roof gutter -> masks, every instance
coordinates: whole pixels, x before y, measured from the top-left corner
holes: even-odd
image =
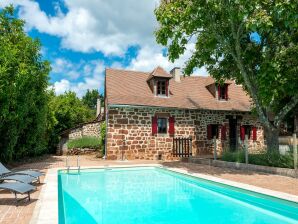
[[[252,111],[238,110],[228,110],[212,109],[194,108],[185,108],[173,107],[155,106],[138,105],[120,104],[111,104],[107,106],[109,107],[108,108],[118,107],[121,108],[126,108],[130,107],[135,108],[160,108],[167,109],[184,110],[195,110],[212,111],[225,111],[242,112],[248,112],[250,113]]]

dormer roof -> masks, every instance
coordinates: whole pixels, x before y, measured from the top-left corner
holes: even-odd
[[[210,77],[206,77],[205,84],[206,88],[208,86],[216,83],[216,80],[213,78],[209,76]],[[224,84],[228,84],[228,85],[233,83],[233,81],[231,80],[226,80],[225,79]]]
[[[166,78],[168,79],[172,78],[172,75],[165,71],[162,67],[159,66],[155,68],[149,75],[147,81],[154,77]]]

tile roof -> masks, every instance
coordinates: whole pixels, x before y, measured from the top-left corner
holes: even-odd
[[[121,70],[108,68],[106,71],[106,80],[105,84],[107,101],[107,105],[126,105],[149,106],[176,108],[195,109],[226,110],[249,111],[251,106],[250,99],[243,90],[242,87],[233,83],[229,87],[229,101],[219,101],[215,98],[213,96],[206,87],[206,84],[210,84],[212,78],[210,77],[193,76],[181,77],[181,82],[177,82],[173,79],[170,79],[169,84],[169,91],[170,93],[168,98],[155,97],[149,86],[147,81],[146,81],[151,74],[146,72]]]

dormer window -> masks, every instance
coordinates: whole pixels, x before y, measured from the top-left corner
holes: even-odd
[[[226,100],[227,102],[228,98],[228,84],[220,85],[218,84],[217,92],[218,98],[218,100]]]
[[[159,80],[156,82],[157,92],[157,96],[168,96],[168,80]]]
[[[147,77],[147,81],[154,95],[154,96],[163,97],[168,97],[169,95],[169,81],[172,77],[172,75],[171,75],[165,71],[165,70],[158,66],[157,68],[156,68],[150,73],[148,79]]]

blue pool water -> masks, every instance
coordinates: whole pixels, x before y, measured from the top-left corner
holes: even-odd
[[[266,223],[270,224],[281,223],[298,223],[298,203],[291,202],[212,182],[175,173],[164,169],[147,167],[143,168],[85,169],[79,175],[76,171],[72,171],[68,174],[64,171],[59,171],[58,178],[59,206],[59,224],[74,224],[78,223],[87,224],[97,223],[104,224],[204,224],[220,223],[229,224],[240,223],[244,224],[253,223],[257,224]]]

